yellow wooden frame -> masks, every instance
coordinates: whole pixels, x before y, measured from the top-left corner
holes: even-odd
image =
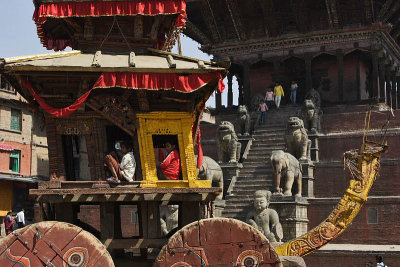
[[[192,127],[195,120],[194,114],[185,112],[151,112],[149,113],[142,113],[136,115],[138,123],[138,138],[143,180],[140,187],[160,187],[179,188],[196,187],[207,188],[211,187],[211,182],[207,180],[198,180],[195,159],[192,132]],[[152,135],[177,135],[180,152],[182,175],[183,180],[158,180],[156,166]]]

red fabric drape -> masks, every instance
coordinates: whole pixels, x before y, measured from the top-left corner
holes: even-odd
[[[61,40],[48,37],[43,26],[48,18],[84,17],[87,16],[95,17],[106,16],[123,16],[146,15],[179,14],[175,23],[176,28],[183,27],[186,21],[186,2],[183,0],[140,0],[135,1],[115,1],[93,2],[71,2],[49,3],[43,3],[40,7],[36,8],[34,13],[33,18],[37,26],[37,32],[43,45],[49,49],[62,50],[71,45],[70,40]]]
[[[181,76],[174,74],[152,73],[103,73],[92,88],[76,100],[75,103],[65,108],[59,109],[49,106],[35,91],[32,85],[28,79],[24,80],[20,79],[21,86],[28,89],[32,95],[44,110],[50,114],[59,117],[64,117],[69,115],[76,111],[86,100],[94,88],[104,88],[117,87],[133,89],[146,89],[151,90],[168,89],[172,89],[183,92],[190,92],[198,89],[211,81],[216,76],[219,80],[218,89],[221,93],[224,90],[225,86],[220,72],[210,72],[212,73],[197,74],[193,74],[186,76]]]
[[[179,75],[171,73],[135,73],[112,72],[108,73],[103,73],[96,83],[93,88],[101,88],[116,87],[136,89],[149,89],[147,90],[173,89],[182,92],[190,92],[198,89],[206,84],[216,77],[220,78],[219,79],[218,89],[221,93],[224,90],[225,86],[223,82],[222,74],[219,72],[202,73],[202,74]]]
[[[65,108],[59,109],[49,106],[35,91],[32,85],[28,79],[26,79],[26,81],[21,80],[21,85],[25,88],[27,88],[35,99],[46,112],[57,117],[65,117],[70,115],[78,109],[86,100],[89,95],[93,89],[90,90],[77,99],[73,104]]]
[[[201,142],[201,134],[200,127],[199,125],[198,132],[196,143],[196,146],[198,153],[197,166],[198,170],[201,166],[203,162],[203,152]]]

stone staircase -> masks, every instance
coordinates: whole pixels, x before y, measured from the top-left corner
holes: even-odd
[[[243,163],[243,167],[238,176],[230,195],[226,197],[225,207],[222,213],[222,217],[227,217],[234,218],[245,221],[247,213],[252,209],[253,195],[256,190],[272,190],[273,186],[272,175],[272,171],[270,163],[270,157],[272,150],[285,149],[284,136],[286,129],[286,122],[288,117],[296,115],[298,107],[286,106],[276,110],[267,111],[265,124],[256,126],[252,136],[254,140],[247,156]]]

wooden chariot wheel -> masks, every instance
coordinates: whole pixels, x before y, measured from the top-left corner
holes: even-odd
[[[178,267],[221,266],[254,267],[258,266],[269,267],[277,267],[282,265],[278,255],[267,239],[262,233],[245,223],[235,219],[223,218],[216,218],[197,221],[186,226],[173,235],[169,240],[167,245],[164,246],[156,259],[155,266],[160,267]]]
[[[38,267],[43,266],[66,267],[87,267],[92,266],[113,267],[114,265],[112,258],[102,243],[95,237],[91,234],[72,224],[60,222],[48,221],[34,224],[17,230],[6,237],[0,240],[0,266]]]

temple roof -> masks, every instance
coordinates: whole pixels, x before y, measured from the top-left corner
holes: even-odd
[[[250,0],[246,1],[222,0],[187,0],[187,7],[188,21],[184,32],[190,37],[203,45],[202,50],[211,51],[214,46],[251,42],[258,40],[271,40],[296,36],[300,36],[311,33],[320,33],[369,27],[377,22],[390,26],[389,33],[396,42],[400,42],[400,1],[385,0],[351,1],[328,0],[324,1],[318,0],[287,1],[275,0]]]
[[[217,63],[205,61],[198,59],[182,56],[176,54],[155,50],[151,50],[152,54],[140,55],[121,55],[94,53],[82,53],[81,51],[59,52],[37,55],[8,58],[3,59],[5,62],[4,67],[5,71],[9,70],[18,71],[77,71],[100,72],[116,71],[131,72],[172,73],[203,73],[215,71],[225,71],[224,67],[216,65]]]

